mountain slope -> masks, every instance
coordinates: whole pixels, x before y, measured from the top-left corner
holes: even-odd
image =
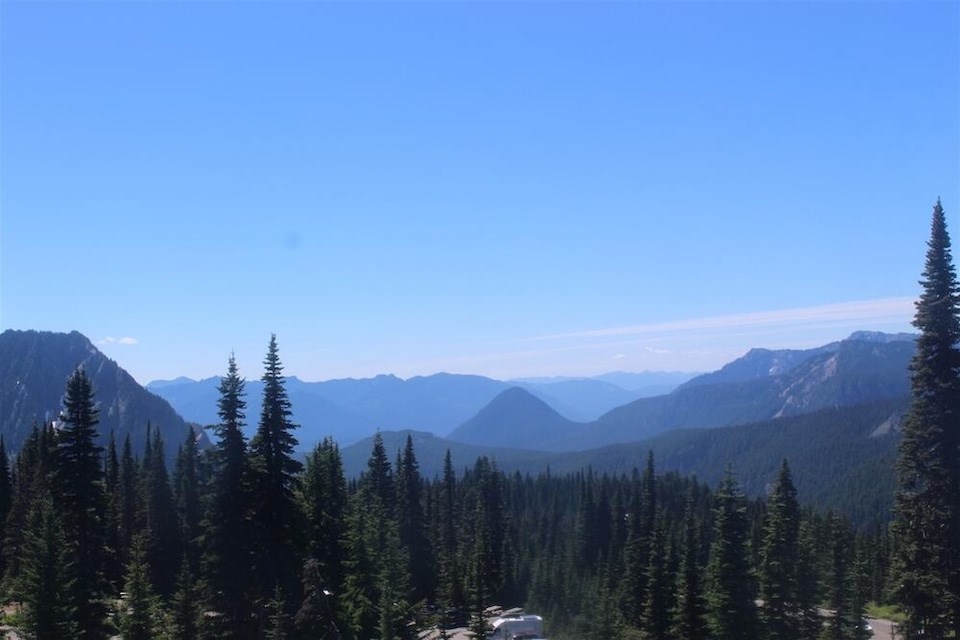
[[[141,450],[144,444],[147,421],[159,428],[170,452],[187,437],[187,425],[166,401],[140,387],[130,375],[98,350],[88,339],[78,332],[64,333],[7,330],[0,335],[0,428],[9,452],[18,450],[28,435],[33,424],[53,420],[58,416],[67,378],[79,366],[83,366],[92,382],[96,402],[100,412],[98,430],[103,444],[112,430],[120,444],[128,432],[135,450]]]
[[[669,395],[639,400],[611,411],[586,427],[557,438],[551,444],[551,450],[582,450],[603,445],[641,440],[673,429],[690,428],[713,428],[754,422],[812,412],[825,408],[851,406],[905,395],[909,389],[909,363],[914,351],[913,341],[896,340],[885,342],[873,340],[848,339],[827,347],[810,351],[804,361],[794,362],[795,355],[771,357],[751,351],[743,359],[749,367],[736,361],[724,368],[746,371],[759,361],[770,370],[788,369],[783,373],[745,379],[739,375],[728,382],[683,385]]]
[[[889,519],[895,481],[893,467],[899,439],[898,423],[910,400],[905,396],[856,406],[826,409],[806,414],[731,427],[675,430],[643,441],[574,452],[553,452],[481,446],[452,441],[424,433],[412,433],[416,455],[424,477],[440,476],[445,455],[449,449],[455,469],[470,468],[481,454],[493,460],[505,473],[570,473],[590,468],[597,473],[620,474],[643,468],[649,451],[653,451],[658,473],[671,471],[695,475],[701,480],[716,485],[730,463],[747,495],[764,496],[776,478],[781,459],[789,459],[801,502],[823,509],[833,508],[849,515],[856,524],[864,526]],[[372,448],[372,437],[342,449],[346,474],[354,478],[364,470]],[[380,432],[389,455],[401,450],[408,432]]]
[[[544,449],[543,443],[555,437],[558,433],[568,435],[580,425],[563,417],[548,405],[525,389],[513,386],[497,396],[475,416],[458,427],[448,435],[448,439],[467,444],[490,445],[520,449]]]

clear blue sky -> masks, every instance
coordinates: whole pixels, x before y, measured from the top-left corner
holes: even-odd
[[[233,349],[246,376],[257,378],[270,333],[276,331],[287,373],[311,380],[392,372],[405,377],[443,370],[505,377],[651,369],[708,371],[754,347],[810,347],[861,329],[908,330],[934,199],[941,195],[956,246],[960,241],[960,4],[953,2],[560,2],[278,3],[256,2],[3,2],[0,8],[0,326],[83,332],[140,380],[221,374]]]

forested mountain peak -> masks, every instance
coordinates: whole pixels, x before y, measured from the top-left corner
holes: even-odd
[[[562,416],[547,404],[522,387],[511,387],[498,395],[475,416],[450,433],[450,439],[469,444],[482,444],[525,449],[541,449],[545,441],[560,435],[565,435],[581,426]]]
[[[143,389],[127,372],[97,349],[89,339],[77,331],[68,333],[28,330],[8,330],[0,334],[0,430],[10,451],[17,451],[29,434],[32,425],[56,419],[59,414],[66,381],[73,371],[81,366],[92,382],[99,410],[99,434],[104,442],[112,430],[119,442],[129,432],[136,450],[142,449],[146,436],[146,426],[148,422],[159,428],[167,442],[183,442],[187,428],[186,423],[165,400]]]

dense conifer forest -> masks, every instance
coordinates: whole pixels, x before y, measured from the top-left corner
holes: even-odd
[[[61,420],[36,427],[11,464],[0,441],[0,567],[13,623],[23,637],[44,640],[105,638],[118,632],[126,639],[412,639],[432,628],[441,638],[460,626],[481,640],[489,635],[483,612],[492,606],[519,607],[545,616],[547,634],[555,638],[854,640],[870,637],[863,624],[868,603],[898,603],[904,611],[906,638],[957,638],[960,531],[958,456],[958,291],[942,209],[937,203],[917,326],[923,331],[913,370],[914,398],[901,449],[894,527],[857,530],[842,513],[818,511],[797,501],[795,480],[786,459],[766,500],[747,500],[731,467],[715,487],[671,473],[658,475],[652,453],[644,467],[619,475],[597,474],[588,467],[572,475],[504,473],[488,458],[469,461],[447,459],[439,477],[423,477],[411,439],[402,450],[388,451],[377,436],[363,475],[346,479],[338,444],[326,439],[301,462],[293,454],[297,442],[277,341],[271,337],[264,363],[262,413],[247,417],[244,380],[231,357],[219,388],[219,423],[210,429],[214,447],[200,451],[195,433],[182,442],[164,442],[157,429],[145,424],[146,448],[135,452],[129,437],[98,448],[96,391],[81,368],[66,381]],[[249,419],[258,426],[249,442],[240,431]]]

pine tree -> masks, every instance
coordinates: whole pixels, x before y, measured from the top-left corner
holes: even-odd
[[[678,575],[675,606],[672,614],[673,626],[672,624],[673,636],[676,640],[705,640],[707,636],[705,617],[705,604],[703,590],[703,576],[700,564],[700,544],[692,494],[688,495],[684,518],[683,546]]]
[[[625,569],[624,584],[625,614],[629,623],[638,627],[642,626],[644,604],[647,598],[646,574],[649,563],[650,547],[657,508],[656,478],[654,472],[654,457],[650,450],[642,481],[635,476],[633,481],[634,489],[631,504],[629,529],[624,556]]]
[[[765,633],[768,640],[793,640],[798,637],[797,584],[798,545],[800,520],[799,507],[787,460],[782,460],[777,482],[767,502],[767,518],[765,524],[759,575],[760,592],[763,605],[761,612]]]
[[[190,565],[189,568],[191,573],[197,569],[199,560],[199,540],[202,515],[196,434],[190,426],[184,442],[178,453],[174,478],[174,499],[179,529],[178,536]]]
[[[344,633],[355,638],[369,638],[375,636],[378,623],[377,607],[379,600],[376,559],[379,552],[379,532],[388,522],[381,503],[364,490],[352,494],[347,517],[347,557],[344,590],[341,600],[345,622]]]
[[[298,426],[291,422],[291,404],[287,395],[275,334],[272,335],[264,362],[262,409],[258,429],[250,444],[251,496],[254,530],[258,547],[256,566],[262,600],[268,600],[274,588],[278,586],[285,595],[295,593],[299,582],[299,563],[297,555],[298,536],[301,526],[293,492],[296,476],[303,466],[292,456],[297,442],[292,432]]]
[[[822,636],[823,640],[856,640],[855,629],[851,624],[851,600],[852,586],[850,581],[851,571],[850,563],[851,557],[850,531],[841,517],[830,512],[827,517],[828,537],[828,552],[825,583],[829,605],[833,612],[827,619]]]
[[[133,538],[138,529],[137,520],[139,489],[138,484],[138,464],[133,455],[130,433],[125,436],[120,462],[118,489],[119,512],[118,533],[118,548],[117,557],[121,566],[126,566],[132,546]]]
[[[305,469],[301,479],[298,495],[306,520],[306,554],[318,563],[318,569],[327,588],[334,593],[342,593],[344,578],[344,567],[346,556],[346,535],[345,524],[348,496],[341,455],[336,443],[330,438],[326,438],[307,457]]]
[[[5,563],[4,542],[6,539],[6,522],[11,508],[13,497],[13,489],[10,471],[10,467],[3,436],[0,434],[0,576],[3,576],[5,572]]]
[[[105,564],[105,576],[112,592],[118,592],[122,578],[122,564],[120,558],[120,504],[120,463],[116,447],[114,432],[111,431],[108,443],[104,475],[107,504],[106,531],[107,558]]]
[[[438,539],[437,550],[439,569],[438,602],[449,609],[462,608],[465,604],[462,576],[458,559],[458,540],[457,529],[459,518],[457,507],[457,479],[453,468],[450,450],[447,449],[444,460],[443,473],[439,490],[437,513],[438,525]]]
[[[235,360],[231,354],[226,377],[222,378],[219,387],[218,411],[221,422],[213,428],[218,438],[214,452],[214,471],[210,504],[203,522],[202,567],[205,584],[205,601],[214,614],[206,619],[207,625],[203,632],[208,636],[218,638],[242,639],[255,637],[252,597],[252,539],[248,515],[249,503],[246,445],[242,431],[245,416],[244,381],[239,375]]]
[[[667,640],[670,624],[670,606],[673,599],[672,580],[668,566],[668,554],[663,514],[660,512],[654,523],[654,532],[651,540],[649,561],[646,575],[647,595],[643,617],[643,627],[644,637],[650,640]]]
[[[171,640],[195,640],[200,632],[201,611],[199,606],[200,596],[198,586],[191,570],[189,557],[185,554],[181,562],[179,571],[177,576],[176,589],[170,601],[171,625]]]
[[[120,629],[124,640],[153,640],[159,635],[159,602],[152,589],[150,575],[150,569],[147,557],[147,541],[143,535],[138,534],[134,539],[131,549],[130,559],[126,569],[124,586],[126,597],[122,602],[122,609],[120,617]]]
[[[18,635],[29,640],[73,640],[77,637],[76,610],[73,591],[75,575],[69,546],[49,496],[42,496],[35,502],[29,514],[23,549],[22,570],[18,582],[18,594],[24,605],[24,619]]]
[[[164,444],[158,428],[154,429],[151,436],[148,424],[148,440],[152,443],[144,457],[143,466],[143,495],[144,531],[146,538],[147,563],[151,568],[151,574],[154,588],[160,596],[167,597],[174,592],[176,578],[177,564],[170,559],[180,557],[179,530],[172,492],[167,471]]]
[[[51,496],[52,455],[47,442],[48,432],[46,428],[41,429],[39,425],[34,424],[28,437],[16,458],[15,471],[12,477],[13,493],[10,510],[6,520],[5,533],[3,544],[4,581],[9,584],[15,584],[20,574],[24,536],[30,511],[40,495]]]
[[[798,560],[796,573],[797,583],[796,595],[798,618],[798,639],[803,640],[817,640],[821,632],[822,624],[819,608],[820,601],[819,574],[817,567],[816,552],[812,527],[809,522],[802,522],[799,529]]]
[[[400,544],[408,552],[408,570],[413,590],[411,598],[414,602],[425,599],[432,594],[434,585],[434,558],[427,535],[427,525],[422,502],[422,481],[413,445],[412,437],[408,434],[400,464],[397,470],[397,488],[396,510],[398,522]]]
[[[96,445],[98,412],[94,405],[94,394],[90,380],[82,369],[77,369],[68,379],[63,403],[62,428],[58,433],[57,448],[55,507],[62,518],[67,541],[76,559],[76,578],[73,588],[73,600],[76,612],[78,638],[88,639],[104,637],[103,625],[106,611],[102,601],[106,586],[102,571],[105,558],[106,539],[105,522],[106,503],[100,454],[102,449]]]
[[[753,580],[749,559],[749,524],[746,514],[745,500],[729,467],[715,495],[714,526],[714,538],[711,548],[707,571],[708,577],[708,621],[715,640],[739,640],[756,637],[757,627],[757,615],[752,586]]]
[[[377,432],[374,436],[371,454],[368,460],[366,471],[360,477],[359,488],[381,504],[387,514],[392,516],[395,497],[395,486],[392,468],[387,457],[381,433]]]
[[[912,399],[911,408],[903,423],[897,468],[899,486],[896,497],[894,531],[897,541],[894,591],[908,618],[901,628],[908,640],[922,636],[924,640],[945,638],[949,633],[960,638],[960,499],[960,373],[960,289],[952,260],[950,240],[940,199],[934,205],[930,237],[914,324],[921,332],[917,342],[917,350],[911,365]]]
[[[294,628],[296,632],[296,637],[306,640],[340,640],[341,636],[336,622],[336,618],[331,601],[334,594],[327,589],[321,572],[321,564],[314,558],[310,558],[305,562],[301,580],[302,600],[294,619]]]

